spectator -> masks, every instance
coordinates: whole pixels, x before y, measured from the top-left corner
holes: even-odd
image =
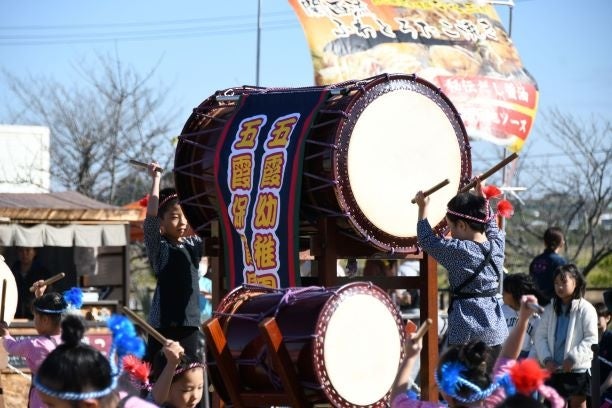
[[[609,407],[612,403],[612,330],[607,330],[604,326],[604,330],[600,337],[599,346],[600,387],[600,392],[602,405],[608,404]],[[609,323],[612,312],[612,290],[606,290],[603,295],[607,313],[607,318],[604,319]],[[600,324],[602,323],[600,317]]]
[[[562,256],[558,255],[565,243],[564,235],[560,228],[554,227],[550,227],[545,232],[543,238],[545,246],[544,252],[534,258],[530,264],[529,271],[539,289],[548,299],[552,299],[554,295],[553,274],[557,267],[568,263]]]
[[[519,315],[520,302],[523,295],[534,295],[538,300],[538,304],[544,305],[543,300],[544,297],[536,287],[530,275],[523,273],[505,274],[503,285],[503,299],[504,303],[502,308],[509,331],[517,324]],[[532,316],[529,320],[527,329],[519,358],[535,357],[535,350],[533,336],[538,325],[539,321],[539,316]]]
[[[51,275],[49,271],[40,263],[36,257],[36,248],[30,247],[18,247],[17,251],[18,261],[14,263],[11,269],[16,281],[18,292],[18,298],[17,307],[15,315],[16,318],[22,318],[33,319],[32,304],[35,298],[34,293],[30,292],[30,288],[36,281],[48,279]],[[53,288],[47,288],[49,291]]]
[[[569,400],[569,408],[586,408],[587,396],[590,396],[590,378],[589,371],[593,355],[591,348],[593,344],[597,343],[597,314],[593,305],[584,298],[586,287],[586,279],[574,264],[568,264],[558,267],[555,271],[553,278],[555,293],[551,304],[547,305],[534,337],[537,354],[539,360],[551,374],[548,384],[555,388],[560,395]]]

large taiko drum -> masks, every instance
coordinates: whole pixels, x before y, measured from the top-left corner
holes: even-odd
[[[266,318],[274,316],[289,352],[298,380],[310,402],[315,403],[330,402],[337,407],[362,406],[382,407],[386,405],[391,388],[403,355],[404,332],[401,317],[389,296],[381,289],[369,283],[357,282],[335,288],[307,287],[303,288],[273,289],[257,286],[242,286],[231,291],[221,302],[214,315],[219,318],[231,352],[239,372],[241,384],[246,390],[263,393],[282,389],[280,379],[273,369],[273,365],[257,325]],[[222,398],[229,402],[228,396],[214,361],[210,360],[209,367],[212,383]]]
[[[326,87],[328,94],[324,106],[318,111],[306,140],[303,164],[300,228],[302,236],[316,233],[317,218],[324,215],[336,218],[341,233],[356,240],[365,241],[382,250],[401,253],[413,252],[416,241],[417,206],[409,203],[418,190],[425,190],[448,178],[451,183],[430,197],[429,218],[437,230],[443,229],[446,204],[471,177],[471,158],[467,134],[458,113],[449,99],[430,83],[413,75],[381,75],[358,81],[351,81]],[[287,92],[300,98],[299,89],[272,89],[243,87],[220,91],[203,102],[193,113],[185,125],[177,146],[175,160],[175,181],[182,207],[191,226],[202,234],[218,216],[213,164],[219,135],[230,120],[241,94]]]

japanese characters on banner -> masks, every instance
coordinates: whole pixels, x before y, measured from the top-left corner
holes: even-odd
[[[450,99],[460,113],[470,137],[474,139],[483,139],[505,146],[514,151],[520,150],[532,127],[537,108],[538,91],[536,82],[523,67],[517,51],[508,36],[493,6],[485,3],[456,0],[289,0],[300,20],[310,46],[317,86],[368,77],[383,73],[414,73],[438,86]]]
[[[245,283],[262,285],[274,288],[297,286],[299,275],[299,246],[298,233],[302,144],[308,132],[311,118],[325,94],[320,89],[301,93],[299,99],[284,93],[244,95],[230,123],[225,129],[217,149],[215,172],[217,180],[222,222],[231,287]]]

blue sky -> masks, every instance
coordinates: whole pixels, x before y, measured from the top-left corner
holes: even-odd
[[[163,84],[169,87],[168,104],[178,111],[175,130],[177,134],[195,106],[217,90],[239,85],[255,85],[257,0],[190,1],[128,0],[83,1],[69,0],[0,0],[0,66],[12,74],[51,77],[67,83],[79,80],[72,67],[94,61],[96,54],[110,54],[131,65],[143,75],[158,65],[151,85]],[[609,42],[612,37],[612,0],[518,0],[513,10],[512,37],[525,66],[537,80],[540,91],[539,112],[553,107],[585,119],[595,114],[612,120],[612,48]],[[260,86],[306,86],[313,84],[313,72],[308,47],[300,25],[287,0],[261,0],[262,24],[260,67]],[[538,135],[542,120],[539,114],[526,146],[534,152],[544,152],[550,149]],[[11,103],[5,83],[0,78],[0,121],[6,121],[7,106]],[[498,11],[504,22],[508,21],[508,8],[502,7]],[[493,159],[487,148],[482,147],[486,159]]]

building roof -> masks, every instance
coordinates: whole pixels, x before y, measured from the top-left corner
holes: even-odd
[[[32,223],[108,223],[125,223],[138,220],[140,216],[140,210],[114,206],[94,200],[84,195],[74,191],[66,191],[51,193],[0,193],[0,216],[4,222]]]

